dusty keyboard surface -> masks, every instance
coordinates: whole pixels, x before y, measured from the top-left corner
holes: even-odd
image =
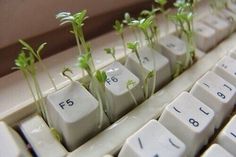
[[[213,15],[208,5],[202,0],[196,7],[196,19],[193,23],[196,27],[196,44],[198,49],[196,55],[197,61],[189,68],[176,78],[171,80],[172,60],[160,53],[156,58],[161,59],[156,66],[157,74],[161,73],[162,78],[158,81],[162,83],[157,87],[158,91],[145,101],[140,104],[141,95],[139,91],[141,79],[135,75],[135,61],[130,57],[128,62],[124,63],[124,57],[122,44],[113,31],[91,41],[96,68],[104,70],[109,73],[105,88],[109,91],[109,103],[120,103],[127,107],[126,111],[121,105],[112,106],[108,109],[112,114],[107,117],[104,113],[102,121],[98,122],[93,114],[99,112],[98,102],[81,84],[73,82],[73,88],[69,80],[61,76],[61,70],[66,66],[73,70],[72,79],[83,81],[87,79],[75,65],[76,58],[74,52],[76,48],[72,48],[44,60],[49,69],[60,91],[53,93],[53,89],[49,83],[45,74],[41,70],[38,75],[43,94],[47,98],[47,102],[51,107],[47,109],[52,113],[52,125],[60,128],[59,132],[63,132],[64,138],[63,144],[59,143],[52,135],[48,126],[41,116],[36,114],[36,107],[21,73],[18,71],[0,78],[0,97],[1,101],[0,108],[0,137],[3,139],[0,144],[9,144],[9,150],[0,148],[0,157],[6,157],[11,149],[13,153],[9,156],[40,156],[45,157],[49,156],[88,157],[107,157],[111,156],[126,157],[139,157],[150,156],[154,157],[165,156],[200,156],[209,157],[217,155],[228,156],[236,156],[236,119],[235,115],[236,93],[236,34],[229,30],[234,29],[235,24],[230,23],[225,17],[230,14],[235,15],[230,9],[224,11],[218,15]],[[179,50],[184,49],[181,42],[174,38],[174,26],[170,25],[168,37],[160,32],[162,48],[175,53],[175,47]],[[138,101],[133,101],[123,83],[124,77],[128,77],[136,82],[131,91]],[[111,56],[104,54],[104,47],[117,47],[116,57],[121,62],[114,62]],[[132,32],[127,31],[127,40],[131,42],[134,38]],[[163,17],[159,16],[160,28],[165,27],[162,21]],[[142,56],[146,61],[151,58],[149,54]],[[114,67],[118,67],[123,70],[113,73]],[[99,122],[103,126],[100,130],[96,128]],[[178,43],[174,46],[167,43],[171,41]],[[120,118],[121,111],[127,113]],[[31,153],[27,149],[27,143],[31,148]],[[144,68],[148,69],[150,65],[146,64]],[[112,125],[107,121],[112,118]],[[87,114],[86,119],[80,118]],[[93,132],[92,137],[87,132]],[[176,54],[175,58],[182,54]],[[79,95],[73,95],[76,91]],[[79,103],[83,99],[84,103]]]

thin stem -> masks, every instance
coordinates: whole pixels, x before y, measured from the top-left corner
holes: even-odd
[[[125,58],[127,56],[126,45],[123,33],[120,34],[121,37],[124,50]]]

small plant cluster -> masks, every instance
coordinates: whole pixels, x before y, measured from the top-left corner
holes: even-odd
[[[91,48],[90,44],[86,41],[83,31],[82,27],[84,26],[84,21],[88,18],[86,14],[87,12],[86,10],[82,10],[81,12],[76,13],[72,15],[71,13],[67,12],[63,12],[56,15],[56,18],[60,20],[62,25],[63,24],[70,23],[72,26],[72,31],[71,31],[74,35],[76,40],[79,53],[79,56],[77,62],[77,66],[83,70],[86,71],[90,79],[90,83],[92,88],[92,91],[95,91],[95,95],[97,98],[99,102],[100,110],[100,122],[98,127],[100,128],[102,127],[103,119],[103,113],[104,113],[102,97],[103,97],[101,93],[105,93],[105,82],[107,78],[106,74],[104,71],[100,70],[95,70],[95,66],[93,60],[91,52]],[[115,50],[108,50],[107,48],[107,53],[109,53],[113,54]],[[68,77],[65,73],[67,71],[71,72],[71,70],[66,69],[64,70],[64,76]],[[71,77],[70,80],[72,80]]]
[[[141,59],[140,56],[139,48],[144,45],[142,38],[142,36],[144,36],[146,43],[144,44],[150,47],[152,51],[153,57],[154,59],[155,52],[154,48],[155,46],[155,42],[158,41],[159,35],[159,29],[157,25],[156,14],[159,10],[160,11],[166,15],[167,11],[165,9],[165,4],[168,2],[165,0],[155,0],[155,3],[159,5],[156,7],[153,6],[151,10],[145,10],[141,12],[139,17],[137,18],[131,17],[129,13],[127,11],[124,15],[124,19],[121,22],[117,20],[115,21],[114,28],[117,33],[121,38],[123,44],[125,55],[126,58],[127,56],[127,50],[125,49],[129,49],[132,53],[134,53],[137,58],[141,68],[140,70],[142,74],[144,99],[145,98],[146,99],[150,97],[155,91],[156,79],[156,74],[155,70],[156,64],[155,60],[153,60],[153,70],[148,72],[149,73],[145,72],[145,69]],[[125,41],[124,30],[124,26],[126,26],[131,30],[135,37],[135,41],[133,42],[128,42],[127,45]],[[148,87],[148,83],[152,78],[153,80],[153,85],[151,94],[147,91],[149,91]],[[128,84],[131,82],[130,80],[126,83]]]
[[[192,64],[195,58],[195,50],[193,38],[193,3],[189,0],[178,0],[174,5],[177,9],[176,14],[167,17],[168,10],[165,10],[165,6],[168,0],[155,0],[156,7],[153,6],[151,10],[143,10],[138,18],[131,17],[129,13],[124,13],[124,19],[121,21],[116,20],[113,26],[118,35],[120,36],[124,50],[125,58],[127,58],[127,49],[134,53],[138,60],[138,62],[141,68],[140,70],[142,74],[144,99],[148,99],[155,91],[156,79],[157,75],[155,69],[156,65],[155,58],[154,60],[156,42],[158,42],[160,30],[157,25],[156,14],[159,11],[164,14],[164,17],[171,20],[176,25],[176,29],[179,33],[180,37],[186,41],[187,45],[186,59],[185,63],[178,63],[174,77],[178,76],[182,71]],[[92,56],[90,44],[85,39],[83,28],[85,21],[88,18],[86,9],[79,12],[74,14],[67,12],[62,12],[56,15],[56,19],[60,19],[61,25],[70,24],[72,28],[70,32],[73,34],[77,44],[77,53],[78,57],[77,61],[77,65],[84,73],[85,71],[90,79],[90,86],[95,95],[98,100],[100,109],[100,120],[98,128],[102,128],[104,112],[109,112],[109,106],[106,102],[106,98],[104,97],[105,89],[105,84],[107,77],[105,71],[100,70],[96,70]],[[50,121],[48,117],[42,92],[36,75],[37,71],[35,64],[37,60],[40,65],[47,74],[50,81],[55,90],[58,90],[51,76],[43,62],[40,54],[46,44],[46,43],[41,44],[36,51],[28,44],[22,40],[18,40],[23,46],[15,62],[16,67],[14,68],[21,70],[29,87],[38,111],[49,125],[50,127]],[[153,70],[146,72],[140,55],[139,48],[143,46],[147,46],[152,50],[153,66]],[[126,43],[125,34],[125,27],[129,28],[133,33],[135,37],[135,41]],[[136,106],[138,103],[131,91],[132,86],[136,83],[132,80],[127,80],[126,87]],[[111,48],[105,48],[104,51],[113,57],[114,61],[117,61],[116,56],[115,47]],[[63,76],[67,77],[73,83],[73,79],[68,74],[72,74],[71,69],[65,68],[62,72]],[[57,131],[53,128],[51,128],[53,134],[60,140],[60,137]],[[151,79],[153,80],[151,94],[149,92],[149,88],[148,84]],[[142,39],[142,35],[145,39],[145,44]],[[168,28],[168,21],[167,23],[167,30]]]
[[[195,58],[195,46],[193,38],[193,32],[194,34],[193,25],[193,10],[194,2],[193,2],[189,0],[180,0],[176,2],[175,1],[174,5],[177,9],[177,10],[176,14],[172,15],[169,16],[169,19],[175,24],[178,35],[186,42],[187,46],[186,55],[186,59],[184,63],[179,62],[178,64],[177,62],[176,69],[174,75],[174,77],[176,77],[182,72],[190,66],[194,62]]]
[[[22,47],[18,56],[15,62],[16,67],[12,68],[22,71],[24,77],[27,83],[29,88],[35,104],[36,104],[37,111],[43,118],[49,126],[51,130],[51,132],[58,141],[61,141],[61,137],[57,130],[51,126],[50,122],[46,108],[44,99],[42,91],[40,87],[40,85],[36,75],[37,73],[37,69],[35,64],[38,59],[40,65],[47,74],[50,81],[55,90],[57,90],[57,88],[51,76],[41,58],[40,54],[44,47],[45,47],[46,43],[41,44],[37,49],[36,52],[29,44],[22,40],[19,40],[20,44],[24,47]]]

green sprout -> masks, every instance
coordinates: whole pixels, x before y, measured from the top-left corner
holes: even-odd
[[[40,54],[44,47],[45,47],[46,43],[41,44],[36,51],[27,43],[24,41],[20,39],[19,41],[23,47],[21,48],[24,49],[26,51],[27,51],[33,55],[39,62],[39,63],[43,69],[47,74],[50,81],[55,90],[57,90],[57,88],[53,79],[51,75],[47,69],[46,65],[43,62]]]
[[[189,2],[191,1],[187,1],[181,0],[183,1],[177,1],[174,5],[177,9],[177,10],[176,14],[172,15],[169,16],[169,18],[175,25],[177,29],[178,33],[183,40],[187,43],[186,58],[185,62],[175,66],[179,66],[179,68],[175,68],[177,69],[174,74],[174,76],[178,76],[183,70],[188,68],[191,64],[192,65],[195,59],[195,47],[193,37],[193,3]],[[184,64],[181,67],[180,65]]]
[[[57,130],[51,126],[46,107],[44,99],[43,94],[40,87],[39,82],[36,76],[36,68],[35,64],[36,60],[39,60],[42,66],[43,64],[40,55],[40,53],[43,48],[45,44],[41,44],[37,50],[36,53],[32,48],[32,47],[22,40],[20,40],[20,42],[23,46],[18,56],[15,60],[15,65],[17,66],[12,69],[16,69],[19,70],[22,72],[25,79],[29,88],[31,94],[36,105],[37,111],[43,118],[49,126],[52,134],[58,141],[61,141],[61,137]],[[45,65],[44,68],[46,69]]]
[[[106,48],[103,50],[107,53],[105,54],[109,54],[113,57],[114,61],[117,61],[115,54],[115,48],[113,47],[111,48]]]
[[[124,24],[117,20],[116,20],[114,25],[113,26],[113,27],[118,34],[121,38],[124,50],[125,56],[127,56],[126,48],[125,44],[124,31]]]
[[[66,67],[65,67],[62,72],[62,75],[68,79],[72,82],[75,82],[73,80],[67,73],[73,74],[73,72],[70,68]]]
[[[123,24],[127,25],[134,35],[135,36],[135,40],[137,41],[139,37],[138,36],[137,31],[136,33],[136,28],[132,26],[131,22],[132,22],[133,19],[127,11],[124,15],[124,17]],[[139,40],[141,40],[140,38]]]
[[[128,91],[136,106],[138,105],[137,101],[134,95],[131,90],[133,86],[134,87],[136,83],[136,82],[132,80],[128,80],[126,84],[126,87]]]
[[[165,5],[167,4],[167,0],[154,0],[154,2],[160,5],[160,10],[163,14],[165,11]]]
[[[89,52],[89,48],[86,42],[83,31],[84,22],[88,17],[86,15],[87,11],[85,10],[81,10],[83,11],[73,14],[73,15],[69,12],[63,12],[59,13],[56,15],[56,19],[59,19],[61,23],[61,25],[68,23],[70,23],[72,25],[72,29],[71,33],[73,33],[75,37],[77,45],[78,50],[78,54],[79,56],[82,52],[83,49],[83,52],[87,53]],[[81,47],[82,45],[82,49]]]
[[[147,41],[147,45],[151,48],[153,61],[153,69],[155,69],[156,65],[156,60],[154,59],[155,51],[154,52],[155,46],[155,41],[158,40],[159,34],[158,26],[154,23],[155,16],[148,16],[150,17],[142,18],[137,20],[133,20],[132,23],[135,26],[142,32],[145,37],[146,41]],[[154,73],[153,84],[151,95],[154,94],[155,90],[156,80],[156,73]]]
[[[145,78],[144,80],[144,84],[146,84],[145,88],[146,87],[145,89],[144,87],[145,93],[148,93],[149,89],[148,88],[148,83],[150,79],[154,78],[155,72],[153,70],[149,72],[148,73]],[[152,90],[155,89],[155,85],[152,89]],[[153,93],[152,92],[152,94],[153,94]]]
[[[95,93],[95,97],[98,99],[100,111],[100,120],[98,128],[101,128],[103,123],[103,111],[104,113],[103,104],[108,110],[108,107],[106,103],[104,105],[103,101],[103,97],[102,93],[105,93],[105,86],[106,76],[105,72],[98,70],[95,71],[93,67],[93,65],[91,65],[91,61],[92,63],[93,61],[91,53],[85,53],[87,54],[82,54],[78,59],[78,61],[77,66],[86,71],[90,79],[91,83],[92,91],[96,92]]]
[[[142,63],[141,58],[138,51],[138,42],[136,41],[137,42],[133,42],[127,43],[127,48],[131,50],[131,52],[135,54],[138,60],[139,64],[141,68],[140,71],[141,69],[141,74],[143,82],[143,91],[145,99],[147,99],[149,97],[148,88],[148,83],[149,82],[145,81],[146,76],[147,78],[146,74],[145,69]],[[152,88],[155,88],[155,84],[154,87]]]
[[[146,40],[149,47],[150,46],[152,48],[154,47],[154,43],[156,39],[158,36],[158,27],[155,25],[154,20],[155,17],[154,16],[150,16],[146,18],[136,19],[135,19],[129,24],[135,27],[142,32],[145,37]]]
[[[99,128],[103,127],[102,126],[103,118],[103,114],[104,108],[103,110],[103,105],[105,106],[105,110],[107,114],[109,107],[107,103],[102,101],[105,99],[101,99],[104,97],[105,93],[105,83],[107,79],[107,75],[106,75],[105,71],[97,70],[96,71],[94,75],[96,77],[94,77],[95,79],[93,80],[94,82],[97,86],[96,90],[95,88],[96,95],[98,99],[100,106],[99,104],[100,108],[100,123]],[[103,92],[103,96],[102,94]]]

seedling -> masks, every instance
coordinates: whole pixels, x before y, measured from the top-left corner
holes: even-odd
[[[132,80],[128,80],[126,86],[126,87],[128,91],[136,106],[138,105],[137,101],[134,95],[131,90],[133,88],[131,87],[135,87],[133,86],[137,83],[136,82]]]
[[[147,76],[146,77],[145,69],[142,63],[138,50],[138,42],[132,42],[134,43],[129,42],[131,43],[127,43],[127,48],[131,50],[132,53],[136,53],[135,54],[137,58],[141,68],[140,70],[143,82],[143,91],[145,99],[147,99],[149,97],[148,88],[148,80],[145,80]],[[155,88],[155,84],[154,87],[152,88]]]
[[[155,41],[158,40],[159,33],[157,25],[154,22],[155,16],[150,16],[146,18],[142,18],[137,20],[133,20],[132,23],[134,25],[142,32],[145,37],[146,41],[147,41],[147,45],[151,48],[153,57],[153,70],[156,66],[156,62],[154,58],[154,53],[155,53],[154,49],[155,45]],[[155,90],[156,80],[156,73],[154,73],[153,80],[153,85],[152,92],[150,93],[154,94]]]
[[[27,51],[33,55],[39,62],[44,71],[47,73],[49,79],[55,90],[57,90],[57,88],[53,79],[51,75],[47,69],[46,65],[43,62],[40,54],[43,49],[47,43],[44,43],[40,45],[36,51],[27,43],[24,41],[20,39],[19,41],[23,46],[22,50],[23,49]]]
[[[125,56],[127,56],[126,48],[124,34],[124,24],[117,20],[116,20],[114,25],[113,26],[113,27],[118,34],[121,38],[124,50]]]
[[[38,51],[34,51],[32,47],[22,40],[18,40],[23,46],[15,62],[16,67],[12,68],[22,71],[24,77],[27,83],[33,98],[34,102],[36,105],[37,111],[43,118],[49,126],[52,134],[58,141],[61,141],[61,137],[57,130],[56,129],[51,127],[50,121],[48,117],[48,114],[46,109],[42,91],[41,91],[39,83],[36,76],[36,67],[35,65],[36,59],[39,60],[40,64],[45,69],[43,70],[47,70],[45,65],[43,63],[40,56],[40,52],[41,52],[45,44],[46,43],[41,44],[37,50]],[[51,80],[50,74],[47,72]],[[53,82],[54,83],[52,79],[51,82]],[[56,88],[55,84],[54,85]]]
[[[132,26],[131,22],[132,22],[133,19],[127,11],[124,15],[124,18],[123,23],[128,26],[129,26],[129,30],[130,28],[135,37],[136,42],[137,41],[139,37],[138,36],[137,31],[136,33],[136,28]],[[142,40],[140,39],[139,39],[140,41]]]
[[[91,81],[90,84],[91,82],[92,91],[96,92],[95,93],[95,96],[98,100],[99,101],[100,113],[100,120],[98,128],[101,128],[103,123],[103,111],[104,113],[103,105],[108,105],[106,104],[107,103],[103,104],[103,97],[102,93],[105,93],[105,82],[107,77],[105,72],[100,70],[94,71],[91,64],[89,63],[93,62],[92,58],[91,53],[87,53],[82,55],[78,58],[78,65],[79,67],[87,72],[89,77]],[[108,109],[108,106],[106,106],[106,109]]]
[[[62,12],[56,15],[56,19],[59,19],[61,23],[61,25],[68,23],[70,23],[72,25],[72,29],[71,33],[73,33],[75,37],[77,45],[78,51],[78,56],[83,52],[88,53],[89,51],[87,46],[86,41],[84,37],[83,29],[82,29],[84,25],[84,21],[88,18],[86,15],[87,11],[85,10],[81,10],[83,11],[73,14],[73,15],[69,12]],[[81,47],[82,45],[82,49]]]
[[[65,67],[62,72],[62,75],[67,78],[72,82],[75,82],[73,80],[67,73],[73,74],[72,70],[70,68],[66,67]]]
[[[193,62],[195,58],[195,47],[193,37],[193,3],[192,3],[188,1],[187,2],[183,1],[177,1],[174,5],[177,9],[177,10],[176,14],[172,15],[169,16],[169,18],[175,25],[178,32],[178,33],[183,40],[185,40],[186,44],[187,44],[186,57],[185,63],[179,63],[184,65],[182,66],[178,66],[182,68],[181,69],[175,68],[177,69],[175,72],[174,76],[178,76],[183,70],[188,68]]]
[[[107,53],[105,54],[109,54],[113,57],[114,61],[117,61],[115,54],[115,48],[113,47],[111,48],[106,48],[103,50]]]

